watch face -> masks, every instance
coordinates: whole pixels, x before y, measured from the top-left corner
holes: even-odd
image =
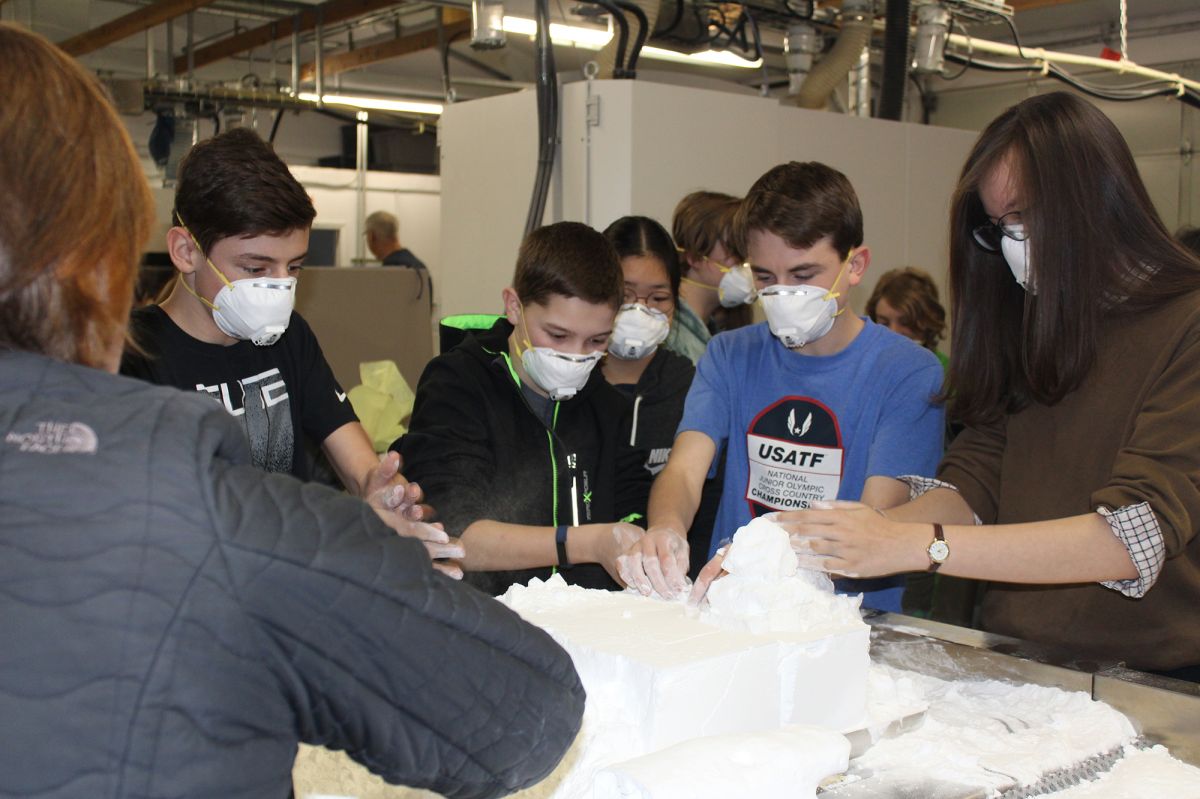
[[[939,564],[945,561],[949,554],[949,548],[947,543],[942,540],[936,540],[928,546],[928,555],[931,561]]]

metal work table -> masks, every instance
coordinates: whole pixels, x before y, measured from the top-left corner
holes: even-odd
[[[1126,714],[1145,742],[1165,745],[1176,759],[1200,766],[1200,685],[1129,670],[1117,663],[1079,661],[1064,652],[1011,638],[897,614],[876,613],[865,618],[872,628],[871,658],[875,662],[944,679],[991,679],[1023,684],[1034,684],[1084,692]],[[831,799],[983,799],[984,791],[943,783],[931,778],[917,783],[876,775],[821,792]]]

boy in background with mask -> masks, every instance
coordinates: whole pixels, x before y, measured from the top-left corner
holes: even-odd
[[[683,273],[680,289],[680,300],[665,347],[697,363],[714,333],[744,326],[753,320],[750,305],[755,299],[754,279],[730,243],[731,226],[741,200],[727,194],[698,190],[686,196],[677,205],[673,213],[672,234],[679,252]]]
[[[726,476],[709,556],[715,555],[721,540],[756,516],[836,500],[857,500],[880,509],[908,501],[908,490],[899,475],[933,474],[942,451],[943,411],[934,400],[942,385],[942,368],[933,354],[908,339],[848,311],[847,291],[860,282],[870,262],[870,251],[863,243],[862,215],[855,192],[845,176],[824,164],[791,162],[772,169],[753,185],[734,221],[735,246],[746,253],[768,321],[715,337],[699,365],[668,464],[655,482],[648,507],[649,531],[625,557],[621,577],[640,590],[676,594],[683,590],[688,550],[685,533],[696,511],[702,483],[717,457],[724,457]],[[899,612],[903,576],[864,581],[838,580],[839,591],[864,593],[864,606]]]
[[[630,434],[629,404],[595,368],[605,353],[624,290],[617,252],[601,234],[582,224],[564,221],[535,230],[521,244],[512,286],[503,290],[504,315],[489,330],[477,331],[430,362],[419,381],[409,432],[391,447],[402,452],[408,475],[421,483],[449,531],[461,536],[467,555],[462,563],[468,580],[490,593],[502,593],[509,585],[549,576],[556,566],[568,581],[589,587],[616,588],[617,557],[643,534],[642,528],[621,521],[644,513],[650,476],[642,467],[639,451],[622,446]]]
[[[442,531],[416,521],[430,514],[419,489],[399,475],[399,458],[390,455],[381,461],[330,368],[309,325],[293,310],[297,277],[305,257],[315,210],[309,197],[274,151],[249,129],[237,128],[196,145],[180,163],[172,225],[167,234],[168,252],[178,272],[169,295],[162,303],[135,310],[131,319],[131,335],[139,351],[127,351],[120,372],[146,381],[209,394],[245,426],[254,465],[270,472],[289,473],[305,481],[311,474],[304,438],[321,447],[348,491],[366,499],[397,533],[423,538],[432,557],[454,557],[462,552]],[[441,563],[442,571],[459,575],[457,565]]]

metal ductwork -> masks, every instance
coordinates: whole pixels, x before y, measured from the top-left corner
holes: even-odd
[[[496,0],[472,0],[471,7],[471,33],[470,46],[474,49],[481,50],[496,49],[504,47],[506,43],[505,33],[503,29],[504,3]]]
[[[784,38],[784,51],[789,81],[788,95],[793,96],[799,95],[802,87],[812,69],[815,56],[822,51],[823,41],[815,26],[810,23],[803,22],[790,25]]]
[[[911,68],[917,75],[942,74],[944,63],[944,51],[951,18],[950,11],[940,3],[934,2],[917,6],[917,28],[914,41],[914,50]]]

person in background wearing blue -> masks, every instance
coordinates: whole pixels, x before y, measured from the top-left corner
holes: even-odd
[[[751,188],[734,221],[735,248],[747,254],[768,322],[717,335],[700,361],[668,464],[656,480],[648,504],[648,533],[625,554],[621,577],[644,592],[681,593],[688,562],[687,531],[698,506],[701,486],[719,457],[724,459],[726,474],[710,552],[714,556],[721,540],[758,515],[810,507],[815,502],[851,498],[880,509],[905,502],[909,489],[898,476],[933,474],[943,447],[943,409],[936,399],[943,384],[942,368],[933,354],[910,340],[847,311],[847,291],[861,282],[871,256],[864,243],[862,215],[855,191],[845,175],[823,164],[790,162],[769,170]],[[868,581],[840,579],[839,591],[864,593],[864,606],[898,612],[904,579],[896,576]]]
[[[614,221],[603,233],[619,255],[624,283],[623,303],[616,318],[607,354],[600,368],[606,380],[629,398],[632,404],[631,430],[627,446],[642,453],[640,464],[651,479],[665,467],[695,371],[689,359],[662,346],[677,309],[681,275],[679,259],[672,238],[656,220],[640,216],[627,216]],[[688,574],[695,574],[704,565],[720,492],[720,476],[706,481],[701,506],[688,534],[699,557],[694,558]]]

